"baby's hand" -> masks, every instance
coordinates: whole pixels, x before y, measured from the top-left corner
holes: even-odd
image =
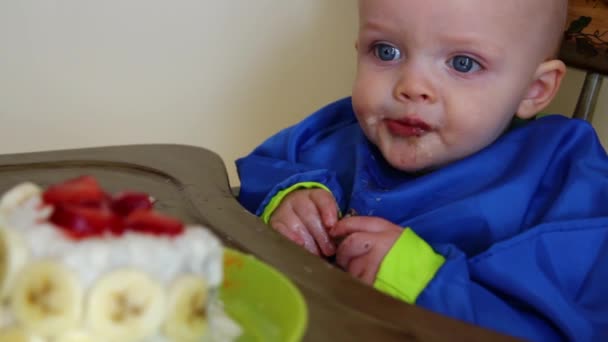
[[[331,193],[322,189],[305,189],[295,191],[286,197],[272,215],[269,222],[271,226],[287,238],[303,247],[315,255],[320,255],[331,256],[335,254],[335,246],[328,234],[328,229],[334,226],[337,222],[338,210],[337,204]]]
[[[346,217],[338,222],[330,231],[330,236],[337,239],[344,238],[338,247],[336,254],[336,260],[337,264],[349,273],[369,285],[373,285],[375,281],[381,263],[388,252],[392,247],[402,232],[402,228],[384,219],[375,217],[355,216],[351,217]]]

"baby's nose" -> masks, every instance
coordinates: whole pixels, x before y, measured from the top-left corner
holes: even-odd
[[[416,72],[409,72],[404,72],[395,86],[394,95],[397,100],[404,101],[409,101],[423,103],[431,103],[436,101],[436,95],[431,83],[422,73]]]

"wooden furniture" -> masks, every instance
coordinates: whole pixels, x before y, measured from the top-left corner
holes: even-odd
[[[223,162],[215,153],[201,148],[172,145],[141,145],[8,155],[0,155],[0,191],[5,191],[22,181],[33,181],[43,186],[82,174],[95,175],[110,192],[127,189],[146,191],[157,199],[156,207],[189,223],[200,223],[209,227],[229,246],[253,255],[284,273],[297,285],[306,299],[309,315],[305,341],[444,341],[507,341],[511,338],[455,320],[391,298],[363,284],[324,261],[291,244],[242,208],[232,194]]]
[[[587,71],[586,77],[580,93],[573,117],[589,121],[593,120],[593,112],[600,92],[603,76],[608,75],[608,0],[570,0],[567,26],[565,31],[563,43],[560,50],[560,57],[567,65]]]

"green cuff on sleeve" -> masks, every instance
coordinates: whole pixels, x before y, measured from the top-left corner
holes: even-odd
[[[281,203],[284,198],[291,193],[297,190],[304,189],[309,189],[320,188],[325,190],[331,193],[331,191],[324,185],[320,183],[316,182],[300,182],[302,183],[297,183],[287,188],[280,191],[270,200],[268,204],[265,208],[261,216],[260,216],[264,223],[267,224],[269,223],[271,216]]]
[[[423,291],[439,269],[445,262],[445,258],[441,255],[435,252],[425,241],[415,234],[411,229],[407,228],[404,231],[381,263],[374,286],[377,290],[414,305],[419,295]]]

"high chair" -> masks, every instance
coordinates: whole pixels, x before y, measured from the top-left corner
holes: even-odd
[[[570,0],[567,24],[562,45],[558,56],[569,66],[586,71],[586,76],[572,117],[592,122],[594,110],[601,88],[603,77],[608,75],[608,0]]]

